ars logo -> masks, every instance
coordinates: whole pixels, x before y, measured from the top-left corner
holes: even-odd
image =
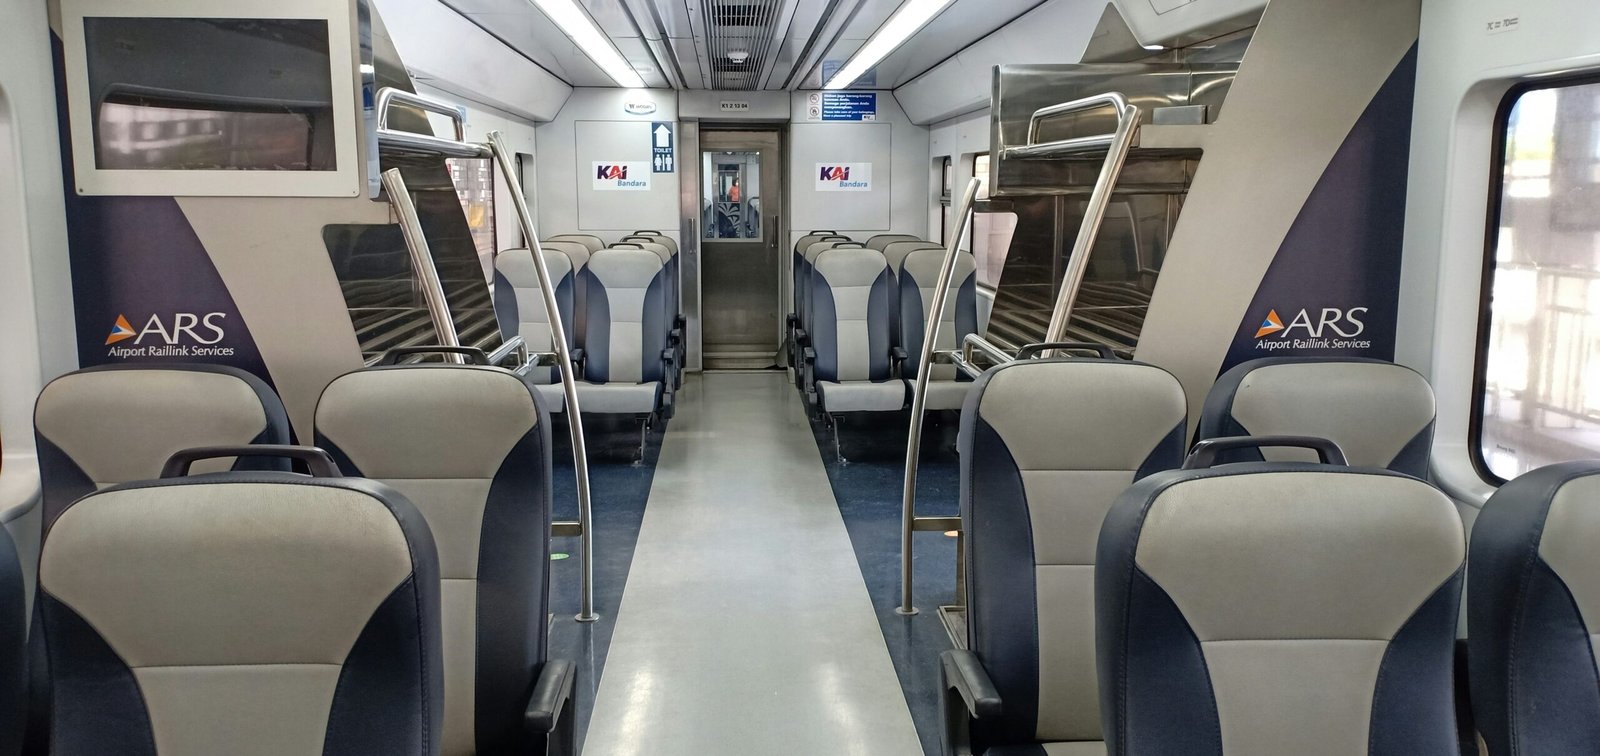
[[[628,177],[628,167],[625,165],[601,165],[596,167],[596,178],[600,180],[626,180]]]
[[[850,168],[847,166],[827,166],[821,168],[819,174],[819,180],[824,181],[848,181],[850,177]]]
[[[1360,336],[1365,330],[1364,318],[1369,310],[1366,306],[1347,309],[1323,308],[1314,316],[1306,309],[1299,310],[1287,326],[1276,310],[1272,308],[1258,327],[1253,338],[1259,339],[1275,334],[1282,337],[1290,337],[1298,328],[1308,338],[1322,338],[1325,334],[1348,339]]]
[[[201,345],[213,345],[223,340],[225,333],[220,321],[226,317],[225,313],[212,312],[202,316],[191,313],[175,313],[170,327],[157,315],[153,314],[141,329],[135,331],[125,315],[119,314],[105,342],[108,346],[132,339],[135,344],[143,343],[147,336],[159,337],[160,341],[169,345],[177,344],[185,337]]]

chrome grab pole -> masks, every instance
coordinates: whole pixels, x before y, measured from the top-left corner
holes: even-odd
[[[918,611],[913,604],[913,537],[920,524],[932,524],[935,520],[940,528],[948,525],[950,518],[917,518],[915,510],[916,482],[927,390],[942,318],[948,299],[948,292],[957,262],[960,242],[971,222],[973,206],[982,181],[975,178],[970,180],[959,206],[958,222],[945,252],[929,312],[930,325],[925,331],[918,362],[918,372],[913,384],[913,396],[903,484],[902,525],[901,605],[895,610],[901,615],[913,615]]]
[[[1078,110],[1110,104],[1118,110],[1118,123],[1075,241],[1045,339],[1048,344],[1065,340],[1072,310],[1088,267],[1089,258],[1109,206],[1113,191],[1125,164],[1139,126],[1140,114],[1138,108],[1128,103],[1125,97],[1117,92],[1055,107],[1065,109],[1068,105],[1081,104]]]
[[[546,260],[512,155],[506,148],[498,130],[486,135],[490,150],[508,186],[520,227],[528,243],[540,284],[541,296],[549,323],[563,389],[573,452],[579,510],[576,534],[580,539],[581,581],[581,609],[575,620],[581,622],[592,622],[600,619],[593,606],[593,535],[590,482],[585,439],[583,431],[573,363],[568,346],[565,325],[561,320],[552,282]],[[572,533],[571,523],[556,523],[553,532]]]
[[[382,173],[381,178],[391,206],[396,212],[403,237],[440,345],[450,347],[461,347],[459,338],[428,242],[421,226],[411,194],[399,169],[392,168]],[[461,355],[448,354],[446,360],[460,364],[463,360]]]
[[[488,157],[484,146],[465,142],[465,108],[434,98],[385,86],[377,94],[375,105],[377,116],[377,132],[381,146],[397,150],[462,158],[479,158]],[[440,138],[433,135],[394,130],[388,127],[389,109],[394,103],[450,117],[456,134],[454,140]]]

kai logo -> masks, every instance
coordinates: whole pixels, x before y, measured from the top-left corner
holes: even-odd
[[[601,180],[613,180],[624,181],[628,179],[628,166],[624,165],[598,165],[596,168],[596,179]]]
[[[819,181],[850,181],[850,167],[846,166],[824,166],[819,169]]]
[[[105,345],[110,345],[118,343],[137,336],[138,334],[134,330],[124,315],[119,314],[113,327],[105,342]]]
[[[1254,337],[1259,339],[1271,334],[1283,331],[1285,327],[1275,309],[1270,311],[1259,327]]]

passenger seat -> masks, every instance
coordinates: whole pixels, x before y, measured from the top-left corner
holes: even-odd
[[[1465,550],[1461,519],[1452,500],[1420,480],[1390,471],[1348,468],[1336,445],[1326,440],[1243,438],[1202,443],[1181,470],[1147,477],[1121,496],[1102,525],[1097,552],[1096,609],[1100,686],[1108,754],[1268,755],[1273,754],[1405,756],[1459,753],[1453,682],[1454,651]],[[1247,463],[1215,466],[1222,452],[1286,444],[1317,448],[1321,463]]]
[[[584,413],[645,415],[647,426],[671,401],[665,389],[673,369],[674,351],[669,347],[666,314],[666,275],[660,256],[643,248],[612,248],[595,253],[588,266],[588,339],[584,367],[585,382],[579,386],[581,408]]]
[[[931,310],[945,253],[942,249],[926,248],[911,252],[904,259],[898,277],[898,344],[909,354],[902,375],[909,381],[916,379],[920,363],[920,353],[927,329],[931,328],[934,316]],[[948,291],[945,308],[939,315],[940,326],[935,350],[949,350],[959,348],[967,336],[978,332],[977,299],[974,257],[970,252],[958,249],[955,267]],[[925,410],[961,410],[973,383],[951,365],[933,364],[925,400]]]
[[[1600,672],[1595,663],[1600,651],[1600,491],[1600,461],[1563,463],[1536,470],[1503,485],[1486,503],[1472,526],[1469,566],[1467,618],[1471,699],[1474,718],[1492,756],[1523,754],[1600,754]]]
[[[1080,358],[1015,362],[986,372],[974,385],[960,424],[961,514],[966,543],[968,649],[945,652],[941,665],[946,754],[1103,754],[1095,655],[1094,579],[1096,541],[1102,520],[1117,496],[1133,482],[1182,463],[1187,419],[1185,394],[1177,379],[1162,369],[1134,362]]]
[[[818,406],[831,424],[833,415],[850,412],[895,412],[906,405],[906,383],[898,377],[905,354],[892,347],[889,337],[889,270],[882,253],[860,247],[838,247],[818,255],[811,272],[809,328],[810,344],[804,351],[808,391],[812,403]]]
[[[496,286],[494,303],[503,338],[508,339],[520,335],[531,352],[555,353],[554,331],[549,319],[532,253],[526,249],[503,250],[495,259]],[[576,348],[572,334],[573,312],[573,277],[570,259],[560,252],[546,251],[547,270],[552,280],[560,320],[566,328],[569,351]],[[528,374],[551,413],[562,412],[566,405],[558,366],[533,367]]]
[[[567,322],[569,338],[575,346],[581,349],[585,344],[587,294],[585,270],[591,255],[586,245],[575,241],[563,241],[552,240],[540,242],[547,253],[553,250],[563,253],[568,259],[572,270],[573,285],[572,290],[573,305],[572,318]]]
[[[1434,394],[1426,379],[1407,367],[1373,359],[1288,357],[1259,359],[1238,365],[1221,376],[1206,399],[1199,427],[1199,439],[1256,435],[1306,435],[1330,439],[1340,446],[1352,466],[1385,468],[1427,480],[1435,416]],[[1225,455],[1224,461],[1311,460],[1305,451],[1246,448]]]
[[[232,756],[278,756],[327,754],[437,754],[442,711],[438,558],[426,522],[405,497],[380,483],[342,478],[325,454],[304,447],[224,447],[177,454],[165,479],[122,484],[89,494],[60,511],[41,552],[39,604],[47,637],[56,721],[50,752],[56,756],[123,754],[228,754]],[[292,454],[306,464],[314,477],[272,472],[203,474],[185,478],[191,460],[265,452]]]
[[[404,494],[426,518],[438,547],[442,585],[445,720],[441,739],[445,756],[542,754],[552,738],[572,753],[571,716],[557,733],[545,726],[527,730],[522,719],[532,692],[548,685],[571,692],[572,663],[547,660],[552,459],[549,416],[535,387],[512,372],[489,366],[430,363],[375,367],[344,374],[329,384],[316,405],[316,443],[329,452],[346,474],[374,479]]]

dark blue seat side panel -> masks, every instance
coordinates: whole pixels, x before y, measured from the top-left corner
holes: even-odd
[[[81,616],[42,589],[36,599],[43,619],[52,673],[50,683],[52,720],[50,753],[54,756],[100,756],[113,753],[122,756],[157,756],[153,733],[146,704],[131,669]]]
[[[1416,611],[1392,638],[1381,665],[1373,700],[1369,734],[1369,756],[1411,756],[1415,754],[1449,754],[1459,747],[1454,690],[1454,645],[1464,573],[1462,569],[1444,583]]]
[[[1155,754],[1222,755],[1220,721],[1203,652],[1198,638],[1169,595],[1139,569],[1135,561],[1140,532],[1148,509],[1165,488],[1184,479],[1182,472],[1170,471],[1154,474],[1133,485],[1111,508],[1101,528],[1096,557],[1096,649],[1103,731],[1109,756]]]
[[[493,304],[501,334],[503,339],[510,339],[518,334],[520,326],[520,313],[515,286],[497,269],[494,273],[494,293]]]
[[[0,755],[9,756],[20,752],[26,722],[28,682],[27,671],[27,635],[29,623],[25,600],[27,589],[18,553],[12,540],[4,527],[0,525]]]
[[[1562,487],[1576,479],[1600,473],[1600,462],[1573,462],[1542,468],[1509,482],[1490,498],[1474,523],[1469,552],[1467,613],[1471,695],[1474,720],[1494,756],[1549,753],[1600,753],[1600,683],[1590,633],[1566,584],[1538,554],[1552,500]]]
[[[977,750],[991,745],[1028,743],[1036,740],[1039,696],[1039,655],[1036,572],[1032,526],[1019,467],[1002,438],[970,401],[963,415],[959,446],[961,459],[960,510],[965,532],[969,534],[965,558],[969,588],[967,622],[969,648],[976,654],[1000,693],[1005,708],[998,719],[972,722],[972,743]],[[972,396],[979,396],[988,383],[981,380]]]
[[[429,577],[413,573],[378,607],[346,657],[331,703],[323,753],[327,756],[358,753],[427,754],[436,752],[442,728],[442,655],[437,630],[440,616],[437,573]]]
[[[610,334],[612,324],[609,301],[605,288],[587,266],[584,270],[587,309],[584,339],[585,350],[584,379],[596,383],[604,383],[610,380]]]

